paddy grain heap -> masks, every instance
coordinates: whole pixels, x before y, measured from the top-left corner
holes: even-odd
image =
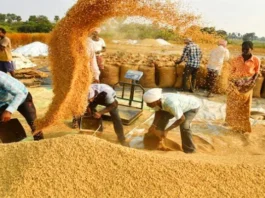
[[[0,165],[0,197],[250,197],[263,197],[265,193],[264,183],[265,179],[265,168],[263,164],[259,164],[247,163],[248,159],[242,160],[245,164],[241,164],[237,159],[229,159],[229,163],[224,163],[225,159],[218,158],[210,160],[201,160],[206,156],[186,155],[182,155],[176,158],[171,158],[156,154],[123,147],[118,145],[112,144],[94,137],[83,135],[73,135],[60,138],[46,140],[38,142],[18,143],[14,144],[0,145],[0,158],[3,159]]]

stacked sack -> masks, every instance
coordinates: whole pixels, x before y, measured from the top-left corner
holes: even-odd
[[[125,73],[129,70],[143,71],[143,75],[139,82],[143,87],[148,88],[160,87],[161,88],[172,88],[170,87],[182,88],[183,74],[185,66],[185,61],[178,65],[175,65],[175,61],[179,59],[181,55],[169,55],[147,54],[137,54],[121,52],[117,52],[115,53],[109,53],[105,54],[104,58],[105,62],[105,69],[101,71],[101,75],[100,77],[101,83],[109,84],[111,86],[120,82],[131,83],[131,80],[125,78]],[[215,89],[214,88],[214,93],[225,93],[228,85],[228,81],[229,63],[225,62],[220,76],[218,78]],[[207,59],[203,57],[197,76],[197,84],[196,82],[198,88],[206,88],[207,64]],[[261,76],[257,81],[254,93],[254,97],[260,97],[258,89],[261,88],[260,84],[264,83]],[[264,88],[264,92],[261,97],[265,97],[265,85]],[[188,81],[188,88],[190,85],[190,81]]]

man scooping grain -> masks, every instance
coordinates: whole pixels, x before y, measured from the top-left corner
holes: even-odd
[[[181,137],[182,141],[182,148],[185,153],[194,153],[196,149],[192,139],[191,123],[193,119],[197,113],[200,107],[200,103],[195,97],[191,96],[182,95],[177,93],[168,93],[162,94],[162,89],[158,88],[148,90],[144,95],[143,98],[147,105],[149,107],[155,110],[155,117],[153,123],[149,129],[148,133],[152,133],[159,137],[162,142],[166,136],[169,131],[179,126],[180,126]],[[175,118],[177,119],[172,125],[167,128],[166,127],[170,119]]]
[[[118,110],[118,102],[115,98],[116,96],[116,92],[109,86],[105,84],[91,84],[91,85],[88,96],[89,104],[87,108],[88,113],[92,114],[94,118],[101,118],[102,115],[109,112],[114,126],[114,129],[120,143],[125,146],[129,146],[125,140],[124,132],[122,123]],[[97,105],[101,105],[106,107],[105,108],[97,112],[96,109]]]
[[[28,91],[24,84],[19,81],[16,79],[1,71],[0,72],[0,122],[8,122],[11,118],[13,113],[17,110],[21,113],[26,120],[32,131],[33,132],[35,131],[34,120],[35,122],[36,116],[36,111],[31,94]],[[40,132],[35,132],[33,136],[35,140],[39,140],[43,139],[43,134],[40,130]]]

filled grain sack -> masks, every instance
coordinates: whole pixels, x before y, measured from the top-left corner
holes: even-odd
[[[140,78],[140,83],[143,87],[150,88],[157,87],[155,83],[155,67],[141,66],[138,68],[140,69],[138,70],[143,72],[143,75],[141,79]]]
[[[101,83],[107,84],[111,86],[112,86],[117,83],[119,82],[119,73],[120,69],[119,67],[111,66],[107,66],[109,67],[105,67],[104,70],[101,71],[100,80]]]
[[[264,68],[265,64],[265,58],[262,58],[261,60],[261,64]]]
[[[185,66],[184,64],[179,64],[181,65],[177,65],[176,68],[175,72],[176,76],[176,78],[174,86],[176,88],[182,88],[183,75]],[[188,81],[187,83],[188,89],[190,86],[190,81]]]
[[[264,79],[261,91],[261,97],[264,98],[265,98],[265,81]],[[265,78],[265,70],[262,70],[261,72],[263,77]]]
[[[126,74],[128,70],[135,70],[137,71],[139,67],[140,66],[135,65],[137,66],[131,65],[124,65],[120,67],[120,75],[119,80],[120,82],[131,83],[131,80],[130,79],[126,79],[125,77],[125,73]]]
[[[259,76],[256,81],[255,84],[254,88],[253,89],[253,97],[260,98],[261,96],[261,91],[264,79],[264,78],[263,76]]]
[[[176,68],[174,67],[161,67],[157,68],[158,83],[158,87],[162,88],[173,87],[175,83],[176,79]]]
[[[226,90],[228,86],[229,69],[230,64],[227,61],[223,66],[220,74],[217,79],[215,86],[213,90],[214,93],[222,94],[226,93]]]

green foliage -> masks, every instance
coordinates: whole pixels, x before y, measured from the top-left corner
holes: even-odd
[[[6,18],[6,15],[5,14],[1,14],[0,12],[0,22],[5,22]]]
[[[57,14],[54,18],[54,21],[57,23],[60,19],[58,15]]]
[[[0,23],[1,27],[3,27],[9,32],[20,32],[27,33],[25,32],[32,33],[47,33],[51,31],[53,29],[54,25],[55,24],[51,23],[47,17],[43,15],[35,16],[37,15],[31,15],[28,20],[29,21],[22,22],[22,18],[21,17],[14,14],[13,14],[7,13],[9,14],[0,14]],[[58,15],[56,18],[57,19]]]
[[[200,29],[202,30],[200,31],[208,33],[209,34],[215,34],[216,32],[215,27],[205,27]]]
[[[254,32],[252,33],[248,33],[244,34],[242,38],[243,38],[243,41],[253,41],[253,40],[258,38],[256,37]]]
[[[178,37],[171,29],[158,27],[157,25],[147,25],[131,23],[132,24],[124,24],[119,27],[118,32],[122,34],[126,39],[140,39],[155,38],[155,39],[159,38],[167,40],[176,40],[177,36]]]
[[[40,33],[46,33],[50,32],[53,28],[53,24],[52,23],[43,21],[39,22],[27,21],[29,22],[23,22],[17,29],[18,32],[31,33],[35,33],[33,32]]]
[[[261,41],[263,40],[257,39],[259,40],[252,40],[253,44],[254,44],[254,48],[264,48],[265,50],[265,40]],[[243,42],[243,40],[241,39],[229,39],[228,42],[228,44],[233,45],[240,45],[240,47]]]

